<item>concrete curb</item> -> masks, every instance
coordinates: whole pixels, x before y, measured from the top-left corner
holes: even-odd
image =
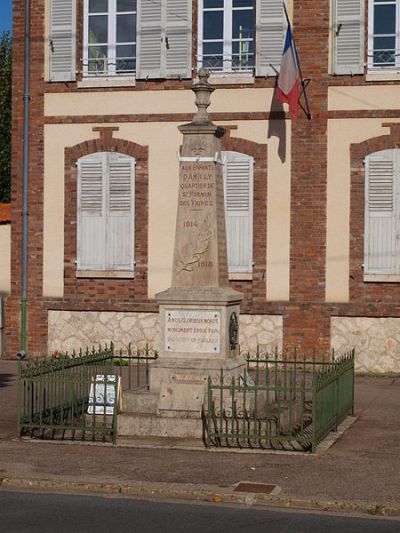
[[[43,479],[5,478],[0,478],[0,488],[15,490],[33,490],[49,492],[80,493],[102,495],[117,495],[130,498],[176,500],[206,502],[252,506],[261,506],[282,508],[359,514],[393,517],[400,516],[400,502],[389,504],[367,501],[345,501],[333,500],[303,499],[281,495],[271,495],[255,493],[246,493],[234,492],[232,488],[223,488],[213,485],[206,485],[179,483],[145,482],[138,481],[132,484],[106,483],[88,483]]]
[[[34,439],[25,436],[21,437],[14,437],[10,439],[14,442],[23,442],[29,444],[47,444],[56,445],[89,446],[123,448],[174,450],[190,451],[208,453],[221,453],[271,455],[292,456],[307,456],[312,458],[327,452],[342,436],[345,432],[353,426],[360,416],[356,415],[350,415],[338,426],[337,431],[332,431],[318,444],[315,455],[308,451],[294,451],[263,448],[240,448],[216,447],[206,448],[201,438],[196,440],[197,445],[193,445],[194,439],[170,439],[162,437],[156,438],[125,437],[117,439],[117,443],[105,442],[78,441],[64,440],[48,440]]]

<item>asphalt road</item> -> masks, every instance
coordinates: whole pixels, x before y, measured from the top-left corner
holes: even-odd
[[[150,533],[221,533],[225,532],[272,533],[400,533],[400,520],[377,518],[362,518],[294,511],[269,510],[256,508],[225,506],[210,504],[197,504],[132,500],[118,497],[108,497],[14,492],[0,491],[0,532],[5,533],[93,533],[127,532]]]

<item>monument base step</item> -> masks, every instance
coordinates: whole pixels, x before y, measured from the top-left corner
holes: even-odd
[[[150,414],[157,414],[157,406],[159,399],[159,393],[152,393],[149,391],[131,391],[123,391],[123,413]]]
[[[132,437],[137,436],[160,437],[189,438],[194,438],[198,439],[202,438],[203,432],[203,423],[201,418],[167,417],[157,416],[156,414],[142,413],[120,413],[118,417],[117,433],[118,437]]]
[[[197,438],[186,438],[164,437],[134,436],[118,436],[117,442],[118,446],[137,448],[168,449],[193,450],[203,451],[207,449],[205,446],[203,439]]]

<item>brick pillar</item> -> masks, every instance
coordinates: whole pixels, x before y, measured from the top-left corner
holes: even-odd
[[[324,313],[325,287],[327,156],[327,122],[326,117],[328,82],[327,78],[329,31],[329,0],[294,0],[294,10],[293,29],[304,78],[313,78],[307,90],[312,117],[309,121],[301,109],[297,120],[292,121],[291,178],[291,230],[290,271],[290,303],[284,316],[284,344],[287,348],[292,345],[296,345],[307,351],[315,348],[324,350],[329,347],[329,319]]]
[[[28,246],[28,282],[27,286],[28,306],[28,337],[27,350],[29,355],[37,355],[46,351],[47,335],[47,315],[42,308],[43,248],[43,162],[44,158],[43,143],[44,83],[43,76],[44,54],[44,4],[42,0],[31,0],[31,25],[30,106],[29,149]],[[14,0],[13,5],[13,125],[12,136],[13,140],[12,151],[12,214],[11,239],[12,247],[11,254],[12,266],[11,293],[6,302],[6,355],[14,357],[19,347],[21,282],[22,270],[22,190],[23,168],[23,95],[24,73],[24,31],[25,17],[23,0]]]

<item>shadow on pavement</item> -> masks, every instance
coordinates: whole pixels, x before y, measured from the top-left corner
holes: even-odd
[[[17,430],[17,364],[15,361],[1,360],[0,358],[0,404],[1,408],[0,419],[0,440],[16,436]]]

